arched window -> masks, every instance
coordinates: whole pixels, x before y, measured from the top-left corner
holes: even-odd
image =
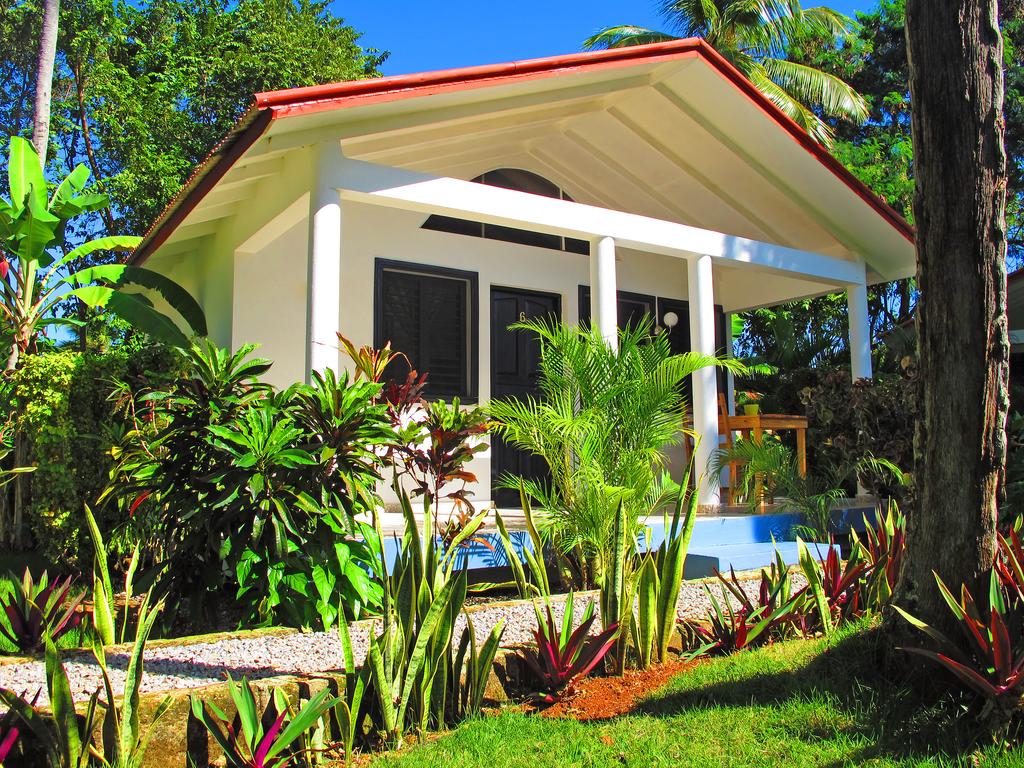
[[[422,226],[426,229],[485,238],[581,254],[589,254],[589,243],[584,240],[467,220],[435,214],[428,217]],[[559,199],[571,201],[570,197],[556,185],[535,173],[523,169],[503,168],[487,172],[471,180],[474,182]]]

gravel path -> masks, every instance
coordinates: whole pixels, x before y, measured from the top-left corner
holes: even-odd
[[[151,647],[146,652],[142,692],[195,688],[223,681],[228,673],[236,679],[246,676],[251,679],[335,671],[343,668],[342,647],[335,633],[301,632],[225,638],[179,646]],[[530,604],[500,603],[473,608],[471,616],[478,641],[482,643],[499,620],[505,620],[503,647],[531,642],[536,613]],[[42,661],[0,664],[0,686],[31,695],[41,689],[39,703],[46,704],[45,668]],[[75,699],[84,700],[103,684],[98,666],[89,651],[67,655],[65,662]],[[703,618],[709,610],[709,604],[701,582],[683,582],[679,603],[680,614],[689,618]],[[115,691],[119,695],[123,689],[127,652],[109,650],[107,661]],[[353,650],[357,663],[361,663],[368,648],[368,624],[355,627],[352,634]],[[597,601],[597,594],[580,595],[575,599],[574,612],[577,623],[591,600]],[[757,588],[758,579],[745,578],[740,581],[752,595]],[[467,622],[464,615],[459,617],[454,634],[457,643]],[[560,600],[552,605],[556,620],[561,620],[564,605]],[[794,588],[798,589],[806,583],[800,575],[793,574]],[[712,586],[717,599],[721,590]]]

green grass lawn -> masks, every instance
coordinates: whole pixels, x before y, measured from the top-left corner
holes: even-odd
[[[608,721],[584,723],[533,716],[511,711],[467,723],[450,733],[397,754],[381,755],[371,764],[377,768],[463,768],[570,768],[588,766],[691,766],[695,768],[765,766],[1024,766],[1024,751],[1002,753],[991,747],[954,758],[945,756],[959,751],[970,727],[968,716],[956,721],[948,714],[952,709],[924,711],[910,692],[893,690],[873,668],[875,633],[867,627],[844,630],[831,640],[794,641],[705,663],[681,674],[639,706],[635,713]]]

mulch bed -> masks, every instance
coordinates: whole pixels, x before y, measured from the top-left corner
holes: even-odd
[[[640,701],[667,683],[674,675],[697,664],[675,658],[664,664],[655,665],[646,670],[629,670],[621,677],[589,677],[580,682],[574,691],[560,701],[538,710],[541,716],[556,718],[568,718],[584,721],[605,720],[631,713]]]

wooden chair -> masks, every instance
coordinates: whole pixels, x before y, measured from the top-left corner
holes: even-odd
[[[733,447],[734,443],[733,429],[730,428],[730,416],[726,396],[720,392],[718,396],[718,410],[720,433],[720,437],[724,439],[724,449],[730,452]],[[736,501],[736,483],[741,462],[731,461],[726,465],[729,472],[729,485],[720,487],[721,497],[726,498],[729,505],[734,505]],[[685,460],[689,463],[693,453],[694,445],[692,436],[686,435],[684,442]],[[696,482],[696,477],[691,477],[691,484]]]

